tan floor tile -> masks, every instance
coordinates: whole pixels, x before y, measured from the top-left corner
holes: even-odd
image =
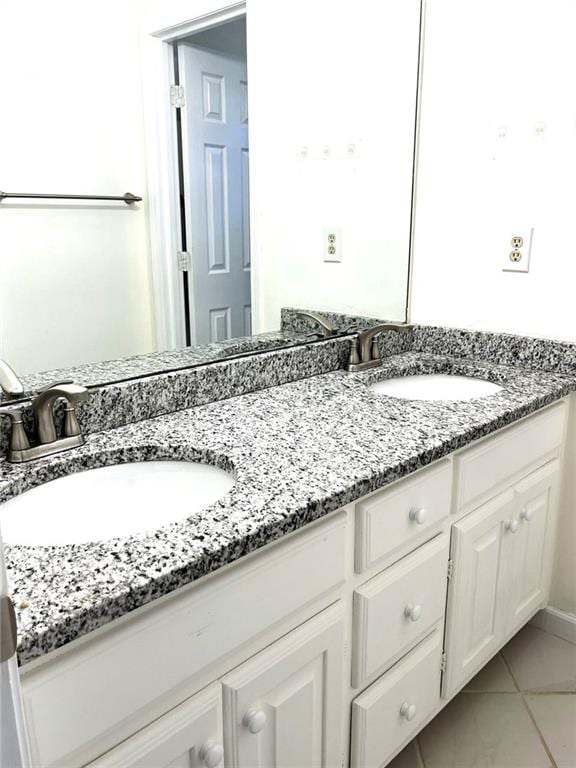
[[[411,741],[396,757],[392,762],[388,764],[387,768],[424,768],[417,749],[415,741]]]
[[[441,711],[435,719],[419,734],[418,738],[426,768],[549,768],[550,762],[520,695],[508,693],[461,693]]]
[[[541,630],[528,624],[501,651],[520,690],[534,692],[576,692],[576,645]]]
[[[475,692],[516,692],[517,688],[500,654],[497,654],[467,685],[464,690]]]
[[[558,768],[575,768],[576,764],[576,694],[533,694],[524,696],[549,750],[557,764]]]

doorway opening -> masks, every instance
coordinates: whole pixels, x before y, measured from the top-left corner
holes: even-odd
[[[174,55],[177,147],[182,251],[179,260],[182,277],[183,302],[187,345],[207,344],[252,334],[248,124],[248,86],[246,62],[246,19],[244,15],[180,39],[173,44]]]

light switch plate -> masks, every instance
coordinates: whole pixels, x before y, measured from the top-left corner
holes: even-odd
[[[504,247],[502,259],[502,270],[509,272],[519,272],[528,273],[529,271],[532,247],[533,233],[533,228],[525,227],[509,231],[512,232],[504,242]]]

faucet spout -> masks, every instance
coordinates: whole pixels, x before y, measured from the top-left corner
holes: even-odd
[[[67,401],[68,405],[66,417],[65,437],[79,435],[79,428],[74,414],[76,402],[87,401],[90,394],[85,387],[72,383],[62,383],[53,385],[43,390],[33,401],[33,407],[37,429],[38,441],[41,445],[55,442],[57,438],[56,429],[54,421],[54,405],[59,398]]]
[[[376,338],[383,332],[390,331],[400,333],[411,329],[410,324],[390,323],[383,323],[358,332],[358,345],[359,362],[356,361],[356,357],[352,358],[356,349],[353,344],[350,361],[347,368],[348,371],[357,371],[375,367],[381,364],[381,359],[375,343]]]
[[[324,337],[329,337],[334,335],[337,333],[337,329],[324,317],[319,313],[308,311],[297,311],[297,316],[311,320],[319,326]]]

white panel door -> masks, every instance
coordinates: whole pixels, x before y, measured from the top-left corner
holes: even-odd
[[[330,768],[339,765],[341,760],[343,655],[343,624],[340,607],[334,607],[326,610],[262,652],[223,679],[225,736],[227,765],[236,768]]]
[[[514,492],[510,490],[495,498],[461,520],[452,527],[452,543],[451,556],[455,567],[449,589],[446,639],[447,667],[443,687],[443,695],[450,695],[494,654],[504,638],[507,606],[507,587],[509,582],[510,552],[507,542],[512,533],[507,529],[507,524],[515,518]]]
[[[554,501],[554,493],[558,476],[558,463],[555,461],[531,475],[515,487],[516,494],[517,514],[519,524],[514,537],[510,537],[511,547],[510,562],[511,566],[509,608],[507,615],[506,635],[518,630],[544,602],[547,594],[549,561],[547,557],[547,540],[551,527],[550,523]]]
[[[222,728],[221,717],[221,691],[219,683],[215,683],[160,718],[117,747],[90,764],[90,768],[215,768],[223,764]]]
[[[182,43],[178,48],[180,78],[185,90],[185,105],[182,111],[185,213],[187,225],[188,248],[192,255],[191,276],[191,343],[201,344],[249,334],[251,313],[250,278],[247,77],[245,61],[227,55],[210,52]]]

